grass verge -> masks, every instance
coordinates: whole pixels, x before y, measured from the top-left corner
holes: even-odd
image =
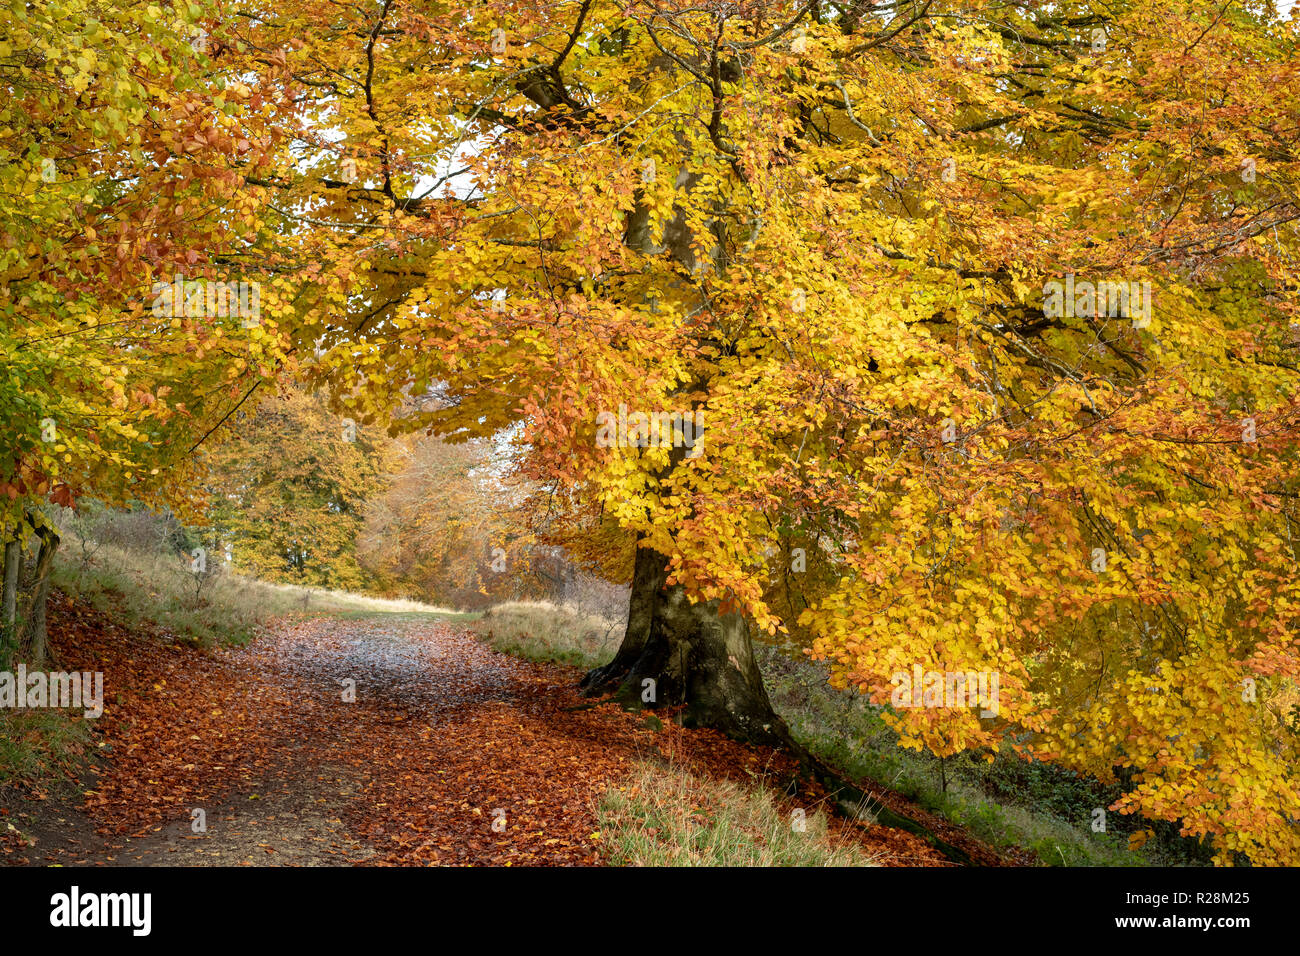
[[[777,806],[772,793],[762,786],[748,787],[728,781],[714,781],[650,760],[640,762],[621,788],[606,792],[598,807],[599,827],[611,864],[632,866],[731,866],[760,867],[783,866],[873,866],[876,862],[859,847],[840,842],[828,830],[824,815],[817,810],[797,820]]]
[[[483,613],[474,625],[475,631],[498,651],[529,660],[560,663],[586,668],[591,668],[609,661],[622,637],[622,624],[574,609],[545,602],[511,602],[494,607]]]
[[[755,647],[771,701],[802,745],[849,776],[895,790],[965,829],[995,849],[1025,848],[1046,865],[1109,866],[1193,865],[1208,862],[1195,842],[1178,837],[1174,825],[1107,813],[1107,832],[1093,831],[1094,812],[1111,804],[1120,792],[1063,769],[1010,754],[997,754],[991,764],[964,755],[941,761],[928,753],[899,748],[897,736],[866,699],[831,688],[824,668],[767,644]],[[474,627],[496,649],[525,659],[560,662],[591,669],[612,658],[622,634],[622,624],[583,614],[573,609],[535,602],[501,605],[486,612]],[[656,853],[673,853],[672,845],[683,835],[678,820],[673,829],[654,828],[666,837],[666,846],[654,851],[647,843],[643,824],[616,855],[631,860],[649,859]],[[1138,850],[1129,850],[1128,833],[1148,827],[1158,836]],[[622,807],[631,820],[643,819],[650,810]]]
[[[0,788],[7,789],[21,785],[37,786],[66,774],[85,753],[91,734],[91,723],[75,712],[55,709],[15,710],[0,707]]]
[[[246,643],[272,618],[289,614],[327,614],[341,617],[382,615],[429,616],[468,620],[475,616],[406,600],[390,600],[349,593],[258,581],[211,566],[200,576],[191,571],[189,556],[152,553],[101,545],[89,556],[70,548],[59,551],[53,573],[53,583],[66,593],[76,596],[130,626],[155,625],[179,641],[203,646]]]
[[[798,824],[779,808],[767,788],[705,779],[654,759],[640,762],[619,789],[607,792],[598,806],[599,825],[609,861],[616,865],[649,866],[868,866],[874,863],[858,846],[835,844],[820,810],[807,815]],[[515,602],[491,608],[472,626],[496,650],[529,660],[562,663],[589,669],[610,660],[622,636],[622,624],[545,602]]]
[[[1206,863],[1196,842],[1178,837],[1175,825],[1106,813],[1107,831],[1093,831],[1094,812],[1113,803],[1120,791],[1063,768],[1008,753],[995,754],[992,763],[968,754],[940,760],[928,752],[899,748],[897,734],[881,719],[881,710],[859,696],[831,688],[826,668],[767,645],[755,646],[770,699],[795,736],[809,750],[849,776],[872,781],[900,793],[966,829],[994,849],[1027,848],[1048,866],[1164,866]],[[1139,850],[1129,850],[1129,833],[1148,827],[1158,835]]]

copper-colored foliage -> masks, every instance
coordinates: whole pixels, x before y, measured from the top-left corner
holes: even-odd
[[[767,785],[778,794],[794,777],[794,763],[786,754],[737,744],[712,731],[685,730],[669,722],[653,731],[642,718],[609,705],[592,707],[575,694],[576,670],[529,663],[496,653],[468,634],[439,619],[288,620],[247,648],[205,652],[165,643],[160,635],[124,631],[97,613],[58,597],[53,605],[53,629],[63,667],[105,672],[105,712],[95,728],[103,763],[82,809],[62,811],[69,817],[88,814],[105,846],[97,849],[84,840],[45,840],[33,848],[9,847],[9,860],[102,862],[110,849],[125,861],[158,859],[149,841],[166,826],[184,833],[180,841],[221,841],[224,827],[255,833],[234,854],[217,852],[204,862],[269,864],[305,861],[291,846],[277,846],[287,800],[298,808],[326,805],[338,818],[315,833],[311,862],[387,865],[599,865],[603,859],[594,808],[605,789],[623,784],[634,758],[660,755],[666,768]],[[838,818],[831,823],[835,838],[857,840],[887,865],[933,865],[945,862],[932,848],[910,834],[878,826],[863,829]],[[996,856],[950,826],[942,834],[983,862],[997,863]],[[209,832],[189,837],[190,807],[209,807]],[[790,806],[815,806],[826,795],[804,788]],[[346,701],[347,680],[355,681],[355,701]],[[900,797],[881,798],[899,808]]]

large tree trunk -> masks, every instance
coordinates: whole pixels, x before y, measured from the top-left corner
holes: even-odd
[[[691,604],[680,585],[666,585],[667,561],[663,555],[647,548],[637,548],[627,626],[622,644],[611,662],[586,674],[580,686],[586,696],[607,695],[631,708],[681,708],[679,718],[685,726],[712,726],[741,741],[783,747],[799,759],[803,774],[821,783],[835,799],[835,807],[851,819],[857,819],[866,807],[876,823],[917,834],[959,865],[973,865],[966,852],[945,842],[925,826],[889,808],[800,745],[772,709],[754,658],[747,626],[741,614],[720,614],[716,602]],[[654,699],[650,701],[647,680],[653,681]]]
[[[667,585],[668,561],[662,553],[637,547],[627,625],[622,644],[611,662],[588,673],[579,686],[587,696],[609,695],[629,707],[681,708],[678,718],[685,726],[709,726],[745,742],[784,747],[797,757],[805,774],[818,780],[836,797],[840,808],[854,819],[871,798],[794,740],[783,720],[773,711],[753,655],[748,627],[742,615],[720,613],[717,601],[692,604],[680,585]],[[691,274],[701,266],[681,207],[665,225],[662,241],[651,233],[651,209],[639,198],[628,220],[624,241],[629,247],[649,256],[667,253]],[[874,813],[878,822],[913,832],[930,842],[955,861],[970,864],[967,854],[945,843],[921,825],[882,806]],[[707,253],[708,262],[721,273],[725,268],[726,248],[720,232],[718,245]],[[688,193],[699,181],[699,173],[680,170],[676,178],[676,188]],[[673,448],[669,468],[680,465],[683,449]]]
[[[785,723],[773,712],[755,662],[747,624],[739,613],[720,614],[717,601],[691,603],[681,585],[667,585],[667,558],[652,549],[639,548],[636,556],[627,626],[622,644],[611,662],[586,674],[581,686],[587,696],[610,695],[630,708],[680,708],[678,719],[686,726],[710,726],[746,742],[780,745],[791,743]]]
[[[717,728],[737,740],[780,746],[794,745],[788,729],[771,707],[753,655],[748,627],[742,614],[720,612],[717,601],[691,603],[681,585],[667,585],[668,561],[662,553],[639,547],[636,554],[627,626],[623,642],[611,663],[587,673],[580,687],[589,696],[611,695],[626,706],[681,709],[676,718],[686,725]],[[649,257],[667,253],[688,272],[695,273],[701,265],[682,206],[664,226],[662,238],[651,233],[651,208],[639,199],[628,220],[624,242]],[[675,172],[676,187],[687,194],[696,187],[700,174],[681,169]],[[721,244],[706,256],[714,268],[722,268]],[[674,446],[668,468],[679,467],[685,450]]]

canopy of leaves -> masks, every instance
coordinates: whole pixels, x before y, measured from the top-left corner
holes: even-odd
[[[259,96],[225,72],[214,70],[199,22],[211,9],[201,5],[105,4],[82,0],[55,0],[45,4],[7,3],[0,38],[0,500],[6,519],[47,498],[66,506],[85,492],[114,503],[129,499],[166,501],[185,511],[195,503],[191,449],[251,382],[273,374],[283,357],[284,342],[276,322],[284,306],[269,284],[254,320],[204,308],[208,280],[257,283],[262,275],[238,264],[260,231],[259,208],[244,192],[246,175],[266,159],[274,138],[257,119]],[[201,282],[193,309],[159,297],[176,279]]]
[[[1000,710],[916,708],[895,715],[906,740],[939,752],[1015,745],[1106,777],[1127,766],[1137,784],[1117,808],[1183,821],[1186,830],[1258,861],[1300,860],[1293,766],[1298,742],[1276,703],[1297,675],[1294,521],[1296,168],[1297,28],[1266,4],[929,2],[849,4],[583,2],[462,7],[388,0],[355,8],[297,0],[240,13],[223,26],[278,67],[263,88],[296,94],[295,150],[282,152],[267,194],[294,218],[304,258],[320,258],[348,318],[313,311],[294,332],[319,348],[312,371],[340,387],[357,416],[384,416],[437,384],[451,400],[404,423],[472,437],[521,421],[525,472],[670,557],[674,581],[742,609],[765,630],[795,629],[845,684],[885,702],[897,671],[998,671]],[[662,447],[602,447],[596,416],[618,409],[702,414],[704,453],[683,458]],[[1051,308],[1050,282],[1125,290]],[[792,584],[787,561],[798,547],[807,564]]]
[[[1289,708],[1300,669],[1295,534],[1296,477],[1297,27],[1266,2],[914,0],[874,4],[570,0],[556,4],[290,0],[213,7],[146,5],[106,14],[84,0],[12,6],[0,49],[9,99],[0,113],[4,381],[0,381],[1,491],[12,501],[95,488],[102,498],[146,475],[191,467],[185,453],[248,394],[244,382],[296,363],[336,393],[339,414],[466,439],[515,425],[523,472],[619,565],[634,541],[669,556],[673,578],[697,598],[719,598],[769,632],[789,631],[831,664],[836,681],[886,703],[898,671],[999,673],[999,708],[906,707],[893,715],[905,741],[940,753],[1014,746],[1109,779],[1122,768],[1135,784],[1115,808],[1171,821],[1213,841],[1221,861],[1300,862],[1300,798],[1291,773],[1300,745]],[[215,279],[255,276],[264,283],[262,324],[156,318],[139,305],[149,279],[184,268]],[[601,442],[599,416],[619,410],[692,414],[704,428],[699,452]],[[176,19],[211,34],[197,54]],[[40,438],[43,419],[55,419],[64,449]],[[445,401],[402,414],[431,389]],[[63,180],[42,179],[47,154]]]

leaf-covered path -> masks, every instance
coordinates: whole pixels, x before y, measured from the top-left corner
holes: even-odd
[[[692,771],[783,785],[792,777],[789,758],[669,724],[659,730],[612,706],[590,707],[574,694],[575,670],[529,663],[494,652],[472,635],[441,619],[413,615],[286,622],[245,648],[203,652],[166,643],[160,635],[127,632],[93,611],[60,598],[55,607],[61,667],[104,671],[105,713],[96,726],[95,748],[103,757],[75,792],[5,799],[2,813],[28,840],[0,842],[8,862],[79,864],[280,865],[396,864],[553,865],[602,863],[596,805],[607,788],[621,786],[637,757],[661,757]],[[933,864],[943,859],[916,837],[883,827],[859,828],[836,820],[835,827],[891,865]],[[199,810],[207,829],[194,832]],[[819,796],[804,792],[799,806]]]

